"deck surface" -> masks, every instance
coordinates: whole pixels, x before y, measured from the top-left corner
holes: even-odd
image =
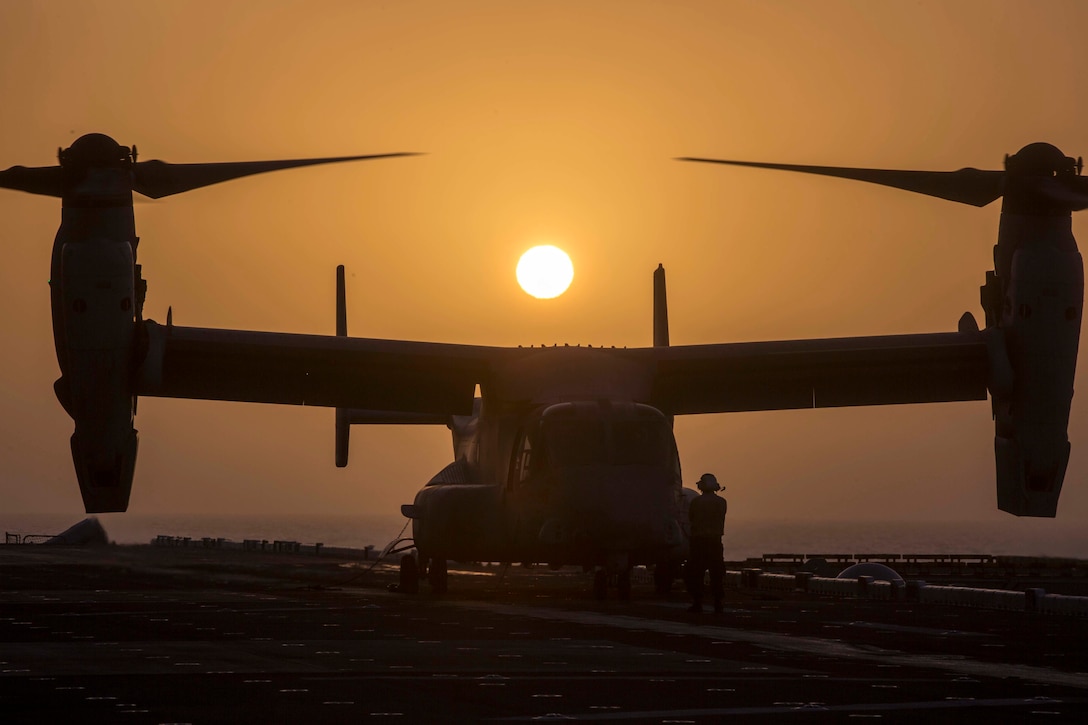
[[[731,721],[821,723],[860,718],[896,722],[1083,722],[1088,709],[1088,620],[897,602],[827,599],[792,593],[728,590],[724,614],[689,615],[683,592],[657,598],[650,584],[635,584],[631,602],[592,600],[588,578],[579,572],[511,569],[501,580],[494,571],[463,573],[450,569],[450,593],[405,595],[386,591],[396,572],[343,557],[130,546],[87,548],[0,546],[0,721],[6,723],[83,722],[152,723],[523,722],[537,720],[682,723]]]

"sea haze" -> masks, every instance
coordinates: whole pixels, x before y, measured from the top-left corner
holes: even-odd
[[[770,553],[827,554],[899,553],[951,553],[1065,557],[1088,559],[1088,531],[1080,523],[1046,519],[1009,519],[983,522],[799,521],[751,521],[729,519],[724,540],[727,560],[738,560]],[[147,543],[159,535],[225,538],[240,541],[244,539],[289,540],[309,544],[363,548],[370,544],[380,549],[399,535],[407,520],[393,515],[365,515],[231,516],[110,514],[98,516],[111,540],[123,544]],[[6,532],[22,534],[57,534],[80,520],[78,516],[50,514],[19,514],[0,518],[0,526]],[[410,526],[403,535],[411,536]]]

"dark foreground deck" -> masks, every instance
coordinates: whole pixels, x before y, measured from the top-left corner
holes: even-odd
[[[559,720],[672,723],[737,721],[817,723],[877,719],[883,722],[1083,722],[1088,709],[1088,620],[1075,617],[958,608],[914,602],[829,599],[792,592],[729,590],[724,614],[687,614],[684,594],[655,598],[650,584],[635,584],[632,602],[592,601],[587,578],[581,573],[513,570],[502,580],[492,572],[450,573],[451,592],[441,597],[389,593],[395,572],[341,556],[122,546],[91,548],[0,546],[0,722],[225,723],[453,722]]]

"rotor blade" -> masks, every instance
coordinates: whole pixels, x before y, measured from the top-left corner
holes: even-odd
[[[64,195],[65,175],[61,166],[41,167],[33,167],[15,166],[0,172],[0,187],[35,194],[59,197]]]
[[[986,171],[970,168],[949,172],[911,171],[764,163],[700,158],[683,157],[676,160],[742,166],[800,172],[862,181],[896,188],[957,202],[982,207],[1002,196],[1004,171]]]
[[[322,164],[418,155],[404,152],[372,155],[308,159],[269,161],[190,164],[172,164],[158,160],[140,162],[134,165],[133,180],[133,190],[141,194],[155,199],[251,175],[278,170]]]

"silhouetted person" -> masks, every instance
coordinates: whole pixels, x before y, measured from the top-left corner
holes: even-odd
[[[722,540],[727,509],[727,501],[716,494],[722,488],[713,474],[705,473],[696,484],[702,494],[691,501],[689,508],[690,535],[690,553],[688,561],[688,583],[693,602],[688,611],[702,612],[703,581],[704,573],[709,570],[711,592],[714,598],[714,609],[716,613],[722,612],[724,563]]]

